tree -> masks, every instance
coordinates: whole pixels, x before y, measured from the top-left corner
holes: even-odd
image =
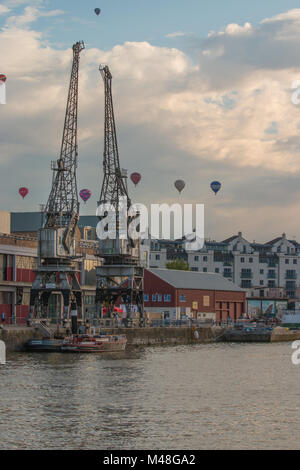
[[[177,259],[166,263],[166,264],[167,269],[174,270],[190,271],[189,267],[188,263],[183,259]]]

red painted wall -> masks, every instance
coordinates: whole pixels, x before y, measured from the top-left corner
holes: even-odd
[[[35,272],[29,269],[17,269],[16,276],[16,281],[19,282],[24,282],[31,283],[34,281],[36,274]]]
[[[30,307],[27,305],[20,305],[16,306],[16,323],[19,324],[26,324],[27,319],[29,315],[29,311]]]
[[[166,282],[162,280],[150,272],[146,270],[144,272],[144,293],[149,295],[149,301],[144,303],[145,307],[176,307],[176,289],[172,286]],[[162,301],[160,302],[157,301],[155,302],[152,301],[152,294],[162,294]],[[171,294],[171,302],[164,302],[164,294]]]
[[[0,324],[11,324],[12,308],[12,306],[10,305],[2,305],[4,304],[0,305]],[[6,315],[6,321],[4,322],[2,322],[2,313],[5,313]]]

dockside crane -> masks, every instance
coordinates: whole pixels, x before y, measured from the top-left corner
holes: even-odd
[[[30,318],[34,317],[47,318],[49,298],[52,292],[62,292],[64,307],[63,315],[65,319],[69,318],[71,310],[73,317],[82,316],[82,293],[74,261],[79,256],[76,256],[76,246],[75,233],[79,218],[79,206],[76,175],[78,154],[77,133],[78,103],[78,85],[80,54],[85,47],[82,40],[73,45],[73,59],[66,111],[60,156],[56,162],[52,162],[53,177],[51,191],[46,205],[42,212],[42,223],[38,233],[38,266],[35,280],[32,286],[30,298]]]
[[[104,123],[103,181],[98,208],[106,204],[110,205],[115,210],[115,238],[100,239],[99,244],[100,256],[103,260],[102,266],[96,267],[96,305],[97,317],[101,316],[102,308],[106,307],[108,317],[112,316],[115,305],[119,298],[126,307],[126,318],[128,323],[132,318],[133,310],[137,309],[141,324],[143,320],[143,306],[144,299],[143,284],[144,272],[140,262],[139,241],[133,241],[128,235],[128,229],[133,219],[138,218],[138,213],[129,215],[128,210],[131,206],[131,201],[128,193],[127,182],[127,172],[121,169],[120,164],[113,104],[112,91],[112,75],[107,65],[100,65],[99,69],[104,83],[105,110]],[[105,214],[99,216],[99,221],[104,220]],[[122,217],[126,213],[126,220]]]

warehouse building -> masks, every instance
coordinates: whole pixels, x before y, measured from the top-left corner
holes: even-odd
[[[234,321],[240,318],[246,311],[246,292],[231,282],[224,278],[221,274],[213,273],[207,273],[161,269],[153,269],[145,269],[144,288],[145,296],[144,294],[145,312],[149,314],[158,313],[163,314],[165,319],[175,320],[179,320],[186,317],[220,322],[230,319]]]

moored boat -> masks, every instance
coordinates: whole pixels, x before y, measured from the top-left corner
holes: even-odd
[[[71,337],[64,340],[61,346],[61,352],[97,353],[110,352],[117,352],[124,351],[126,347],[127,340],[126,335],[75,335]]]
[[[26,346],[26,350],[30,352],[60,352],[63,341],[64,340],[52,339],[42,339],[38,340],[31,340],[27,342]]]

